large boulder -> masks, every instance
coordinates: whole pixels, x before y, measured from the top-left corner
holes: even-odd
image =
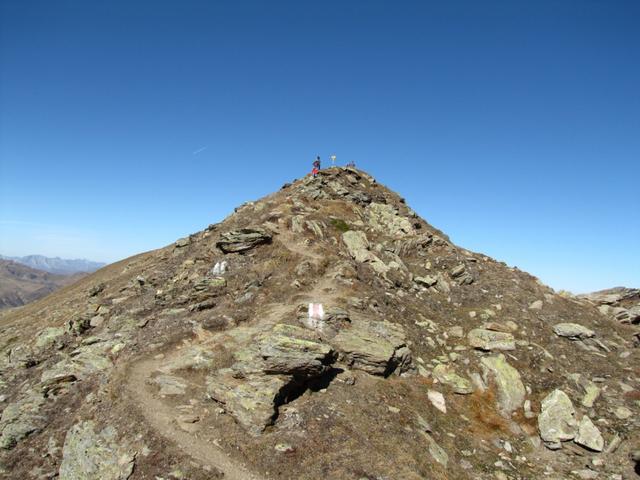
[[[223,408],[228,412],[250,433],[258,436],[266,427],[272,423],[277,411],[277,406],[283,403],[283,397],[289,381],[286,377],[273,375],[263,375],[257,374],[247,376],[241,379],[235,378],[229,371],[221,371],[219,375],[210,378],[208,385],[208,395],[214,400],[222,404]]]
[[[564,441],[572,440],[576,436],[577,430],[577,423],[575,417],[576,412],[570,399],[563,391],[556,389],[543,399],[541,405],[541,412],[538,418],[538,426],[541,438],[546,442],[554,444]]]
[[[306,329],[291,325],[277,324],[269,334],[263,337],[260,346],[260,355],[264,362],[264,371],[269,374],[289,374],[303,376],[316,376],[325,372],[335,357],[332,347],[319,341],[314,333]]]
[[[109,426],[96,433],[94,421],[87,421],[74,425],[68,432],[65,441],[62,454],[62,461],[59,471],[59,480],[126,480],[131,476],[134,466],[134,455],[117,439],[117,432],[113,427]]]
[[[216,243],[216,246],[225,253],[234,253],[249,250],[259,245],[269,243],[272,241],[272,236],[264,230],[257,228],[245,228],[223,233],[221,236],[221,240]]]
[[[521,379],[519,372],[507,362],[504,355],[500,354],[496,356],[485,357],[481,359],[481,366],[483,370],[483,375],[485,383],[490,384],[493,382],[497,391],[499,409],[502,414],[507,417],[523,405],[526,393],[526,391]]]
[[[487,351],[496,350],[513,350],[516,348],[514,336],[509,333],[495,331],[477,328],[470,331],[467,336],[470,345],[475,348]]]
[[[374,375],[388,375],[394,372],[400,373],[409,367],[411,360],[411,354],[406,345],[405,333],[403,328],[399,325],[384,321],[354,321],[350,326],[340,331],[330,342],[339,353],[340,359],[352,368],[361,370]]]

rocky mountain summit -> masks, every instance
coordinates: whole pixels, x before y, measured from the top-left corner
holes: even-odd
[[[0,471],[4,478],[37,479],[357,479],[637,479],[635,459],[640,460],[638,348],[634,348],[635,325],[614,320],[583,299],[562,297],[527,273],[457,246],[413,212],[401,198],[361,171],[350,168],[332,168],[283,186],[279,192],[241,206],[223,221],[163,248],[105,267],[71,287],[0,318]]]

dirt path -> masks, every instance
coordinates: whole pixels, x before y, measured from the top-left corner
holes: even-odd
[[[126,378],[126,389],[133,403],[148,422],[151,427],[177,446],[180,450],[199,462],[214,468],[223,473],[226,480],[264,480],[258,474],[251,472],[240,462],[229,456],[211,440],[210,431],[207,439],[198,432],[189,432],[181,430],[175,420],[177,416],[175,409],[165,403],[155,395],[147,382],[156,371],[170,359],[164,358],[139,361],[130,366]],[[330,292],[335,286],[335,282],[326,277],[321,277],[307,290],[298,293],[311,302],[331,302],[336,294]],[[287,317],[294,315],[297,304],[269,304],[260,318],[260,326],[265,329]],[[287,249],[309,259],[315,263],[324,258],[311,249],[303,247],[286,235],[280,237]],[[214,341],[213,336],[207,332],[198,331],[195,342],[203,345]]]
[[[314,251],[312,247],[308,246],[302,245],[297,241],[293,233],[286,230],[278,234],[278,239],[286,249],[307,258],[312,259],[317,262],[318,262],[324,259],[324,256]]]
[[[263,480],[263,477],[249,471],[244,465],[230,457],[221,449],[209,440],[200,437],[197,432],[193,433],[182,431],[174,420],[176,416],[175,410],[154,396],[150,390],[147,381],[165,359],[143,361],[139,362],[130,367],[127,377],[126,387],[132,401],[151,426],[163,436],[173,443],[177,445],[179,449],[199,462],[214,468],[224,474],[224,478],[230,480]]]

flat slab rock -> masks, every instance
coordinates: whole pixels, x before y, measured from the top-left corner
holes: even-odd
[[[583,339],[590,338],[595,336],[595,332],[581,325],[574,323],[562,323],[554,325],[553,329],[555,334],[562,337],[567,337],[571,339]]]
[[[221,236],[221,240],[216,243],[216,246],[225,253],[234,253],[248,250],[262,244],[270,243],[272,239],[272,236],[264,230],[257,228],[245,228],[223,233]]]
[[[276,414],[276,409],[283,401],[282,396],[286,387],[290,380],[286,377],[273,375],[252,375],[239,379],[234,377],[230,371],[223,371],[219,376],[209,378],[207,393],[212,399],[222,404],[225,410],[231,414],[248,432],[254,435],[259,435],[267,426],[271,424]]]
[[[330,342],[339,353],[341,361],[345,362],[351,368],[361,370],[374,375],[388,375],[394,372],[401,373],[410,366],[411,358],[410,350],[406,346],[405,331],[400,325],[384,321],[354,321],[350,326],[340,331]]]
[[[274,328],[271,333],[263,337],[260,343],[259,353],[264,363],[264,372],[270,374],[285,374],[311,376],[321,375],[335,359],[335,353],[332,347],[320,341],[315,333],[300,327],[278,323]]]

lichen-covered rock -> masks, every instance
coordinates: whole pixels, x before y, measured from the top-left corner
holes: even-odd
[[[36,338],[36,347],[41,348],[45,348],[56,343],[60,337],[61,337],[66,333],[66,329],[61,327],[49,327],[44,329],[39,332]]]
[[[40,410],[45,402],[43,395],[33,391],[29,391],[26,395],[16,402],[8,404],[4,409],[0,418],[0,448],[5,449],[11,449],[21,440],[29,435],[38,431],[45,425],[45,418],[41,415]]]
[[[214,359],[214,355],[210,349],[199,345],[192,345],[181,350],[179,354],[163,364],[160,370],[164,372],[174,372],[182,370],[207,370],[213,365]]]
[[[591,450],[599,452],[603,450],[604,444],[604,440],[598,428],[596,427],[588,416],[584,415],[581,420],[578,427],[578,433],[574,440],[574,442]]]
[[[413,233],[414,229],[410,221],[406,218],[399,215],[394,207],[388,204],[374,203],[368,205],[365,210],[365,214],[368,220],[369,225],[375,230],[385,233],[394,237],[401,237]]]
[[[506,361],[504,355],[500,354],[496,356],[485,357],[481,359],[481,366],[483,370],[483,375],[485,383],[490,384],[493,382],[497,391],[499,409],[504,416],[508,416],[522,406],[524,402],[526,391],[521,379],[519,372]]]
[[[556,389],[543,399],[541,405],[541,412],[538,418],[538,426],[541,438],[546,442],[552,443],[556,443],[573,439],[577,432],[577,423],[575,419],[575,411],[572,403],[570,399],[563,391]]]
[[[439,364],[433,370],[433,377],[442,384],[450,387],[455,393],[462,394],[469,394],[474,392],[474,388],[471,382],[467,379],[457,374],[453,368],[449,365]]]
[[[595,332],[581,325],[574,323],[562,323],[554,325],[553,329],[556,335],[563,337],[567,337],[571,339],[583,339],[590,338],[595,336]]]
[[[351,230],[342,234],[343,242],[352,258],[357,262],[370,264],[373,269],[378,273],[383,274],[389,271],[389,267],[368,249],[370,248],[368,240],[364,232]]]
[[[104,352],[107,348],[111,348],[116,345],[110,342],[106,342],[101,344],[85,346],[78,349],[74,352],[74,356],[66,357],[51,368],[42,372],[41,381],[44,384],[54,382],[58,379],[72,375],[79,379],[83,379],[94,373],[111,369],[114,365]]]
[[[496,350],[512,350],[516,349],[514,336],[510,333],[500,332],[483,329],[473,329],[468,334],[468,340],[470,345],[475,348],[487,351]]]
[[[286,386],[289,382],[286,377],[274,375],[251,375],[241,379],[234,378],[229,371],[221,371],[219,375],[210,378],[208,385],[208,395],[214,400],[223,405],[224,409],[228,412],[249,432],[254,435],[260,434],[267,426],[271,424],[276,413],[277,405],[282,404]]]
[[[234,253],[249,250],[259,245],[269,243],[272,241],[272,236],[264,230],[257,228],[245,228],[221,234],[221,240],[216,243],[216,246],[225,253]]]
[[[109,426],[96,434],[94,421],[86,421],[75,425],[70,429],[66,436],[62,454],[62,461],[59,471],[59,480],[126,480],[131,476],[134,466],[134,455],[118,440],[116,428]]]
[[[269,334],[264,336],[260,343],[260,355],[264,362],[264,372],[271,374],[287,374],[307,376],[316,376],[322,374],[332,362],[335,356],[332,347],[319,341],[313,332],[300,327],[282,324],[277,324]]]
[[[409,367],[411,360],[410,350],[406,347],[405,330],[399,325],[385,321],[353,322],[351,326],[340,331],[330,342],[338,351],[342,361],[352,368],[361,370],[374,375],[388,375],[396,371],[400,373]]]

